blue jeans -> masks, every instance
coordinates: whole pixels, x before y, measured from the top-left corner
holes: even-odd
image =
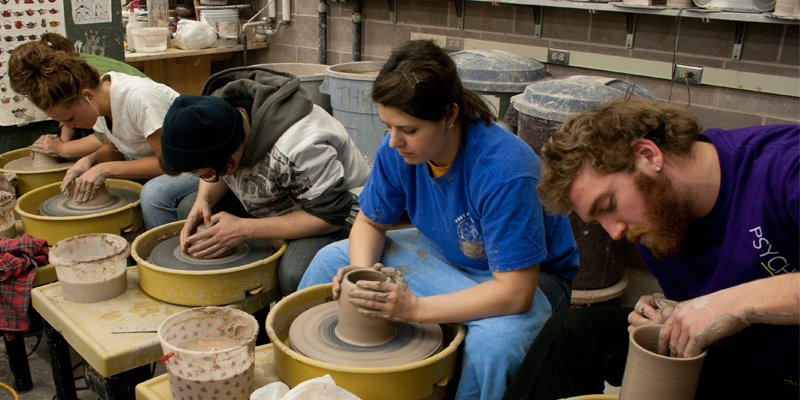
[[[153,178],[144,185],[140,195],[142,209],[145,228],[147,230],[172,222],[179,221],[177,210],[178,206],[183,199],[192,193],[196,193],[198,189],[199,177],[193,175],[188,173],[184,173],[175,177],[167,175],[163,175]]]
[[[464,355],[460,378],[455,398],[491,400],[500,399],[524,358],[529,347],[551,313],[550,302],[539,287],[529,311],[525,313],[487,318],[461,323],[468,327],[463,346]],[[380,261],[387,266],[398,267],[403,266],[401,270],[409,287],[415,295],[422,297],[457,292],[494,278],[491,272],[464,268],[449,262],[436,250],[435,246],[415,229],[388,231],[384,252]],[[348,239],[328,246],[319,251],[309,266],[300,284],[299,289],[318,284],[331,282],[339,268],[349,265]]]

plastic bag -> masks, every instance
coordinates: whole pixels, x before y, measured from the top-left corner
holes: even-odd
[[[216,47],[217,39],[217,34],[216,30],[207,24],[198,21],[190,20],[179,20],[174,41],[174,46],[181,49],[192,50]]]
[[[334,400],[360,400],[357,396],[337,386],[331,376],[327,374],[322,377],[311,379],[301,383],[291,390],[282,382],[277,382],[271,383],[253,392],[250,397],[250,400],[315,400],[319,399]]]

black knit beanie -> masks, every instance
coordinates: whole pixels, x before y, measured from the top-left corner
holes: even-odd
[[[161,146],[163,161],[169,166],[183,172],[188,172],[198,169],[211,167],[224,163],[238,148],[244,139],[243,120],[241,112],[222,99],[214,96],[180,95],[172,104],[166,113],[162,129]]]

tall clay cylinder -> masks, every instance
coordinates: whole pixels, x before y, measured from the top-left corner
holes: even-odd
[[[707,350],[692,358],[678,358],[663,356],[657,353],[659,333],[663,325],[646,325],[635,328],[630,334],[629,350],[621,388],[620,389],[619,400],[690,400],[694,399],[701,371]]]
[[[393,339],[396,334],[394,323],[388,320],[361,315],[358,311],[358,307],[349,302],[349,292],[354,289],[363,290],[367,289],[360,289],[355,285],[359,281],[389,282],[390,278],[377,271],[370,269],[358,269],[347,272],[344,276],[338,301],[338,323],[334,331],[339,339],[356,346],[375,346],[383,344]]]

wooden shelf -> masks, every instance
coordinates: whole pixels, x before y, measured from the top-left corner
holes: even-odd
[[[232,53],[243,51],[243,45],[238,45],[233,47],[217,48],[212,48],[196,50],[185,50],[174,48],[168,48],[165,52],[151,53],[126,53],[125,60],[128,63],[142,61],[150,61],[154,60],[175,58],[199,56],[205,56],[217,54]],[[268,48],[269,44],[266,42],[256,42],[248,44],[248,50],[252,50]]]

